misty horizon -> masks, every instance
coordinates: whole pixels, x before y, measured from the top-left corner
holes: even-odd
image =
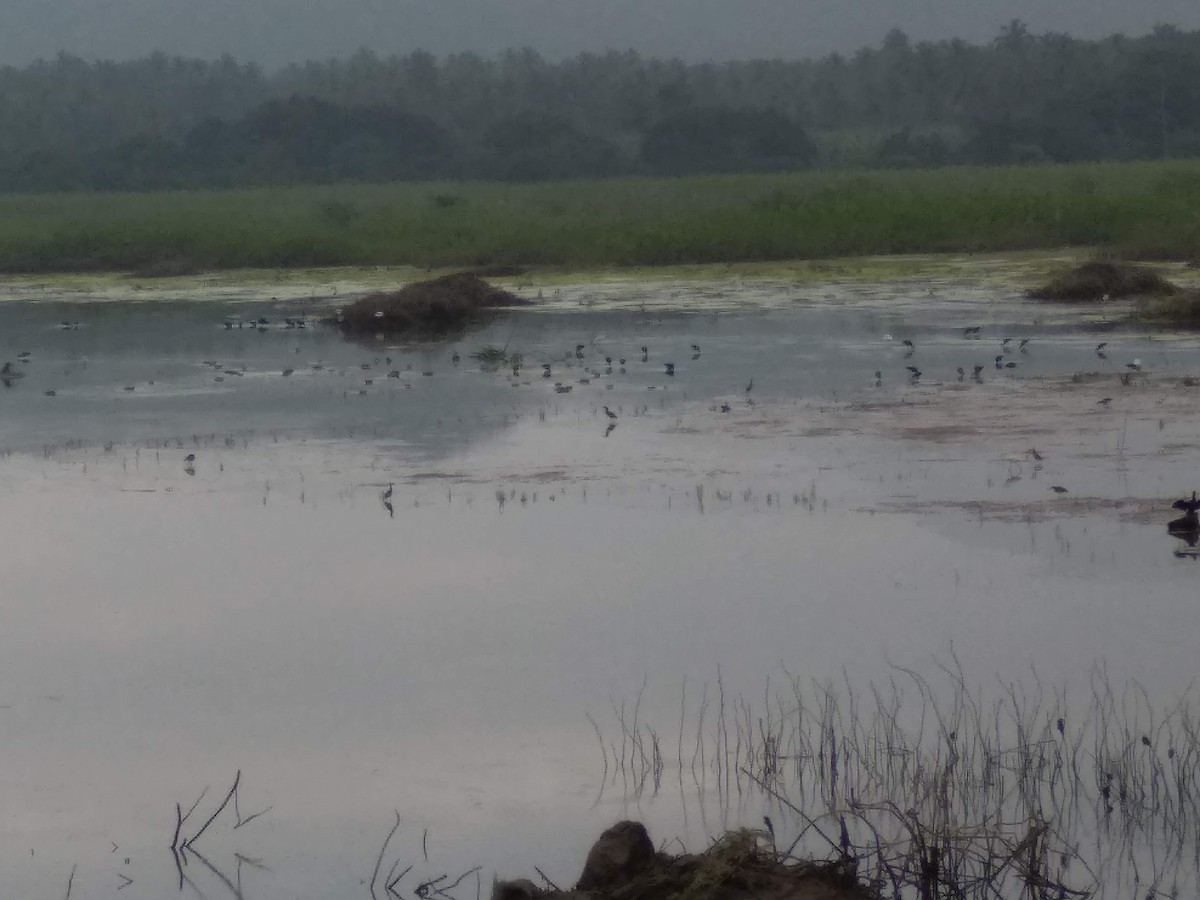
[[[440,56],[469,52],[491,57],[512,49],[530,48],[549,61],[581,54],[631,50],[648,57],[677,58],[686,62],[818,58],[879,44],[890,30],[900,29],[914,42],[960,39],[972,43],[988,42],[1016,18],[1033,33],[1064,33],[1090,40],[1120,33],[1134,38],[1164,24],[1187,30],[1200,28],[1200,5],[1182,0],[1151,0],[1134,9],[1113,0],[1065,0],[1050,9],[1034,0],[889,0],[810,0],[749,0],[736,4],[718,0],[448,0],[439,3],[348,0],[334,8],[313,0],[194,0],[186,6],[165,5],[158,0],[59,0],[52,7],[39,0],[8,0],[5,27],[0,33],[0,65],[20,66],[63,53],[89,60],[130,60],[161,52],[173,56],[211,59],[225,55],[273,69],[307,60],[348,57],[363,49],[386,57],[421,50]]]

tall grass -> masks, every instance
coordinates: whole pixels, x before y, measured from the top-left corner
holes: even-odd
[[[1136,683],[1116,691],[1101,667],[1093,673],[1091,695],[1078,701],[1040,685],[1004,684],[991,700],[969,690],[956,663],[931,682],[916,672],[901,669],[889,683],[858,691],[848,682],[838,686],[796,679],[754,701],[729,695],[722,684],[681,701],[678,721],[656,727],[641,714],[641,702],[613,709],[618,737],[609,739],[594,721],[604,760],[606,785],[643,800],[666,789],[718,798],[725,809],[742,809],[746,794],[759,791],[800,825],[787,835],[777,826],[772,836],[787,857],[798,851],[837,856],[887,897],[961,897],[1192,896],[1200,879],[1200,716],[1187,698],[1159,709]]]
[[[451,267],[505,264],[599,267],[809,258],[887,253],[997,251],[1077,245],[1110,246],[1144,257],[1196,257],[1200,251],[1200,161],[993,168],[959,168],[914,172],[824,173],[560,182],[530,185],[428,183],[118,194],[33,195],[0,197],[0,271],[124,270],[169,263],[200,268],[279,267],[364,264]]]

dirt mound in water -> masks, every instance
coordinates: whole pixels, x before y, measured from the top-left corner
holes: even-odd
[[[362,297],[341,311],[335,322],[346,333],[360,335],[383,333],[392,334],[411,332],[426,334],[438,334],[459,330],[483,318],[494,309],[528,304],[525,300],[509,292],[491,285],[473,273],[458,273],[431,280],[412,283],[396,291],[378,292]]]
[[[1173,294],[1179,289],[1155,272],[1147,268],[1128,264],[1098,260],[1085,263],[1056,277],[1048,284],[1028,292],[1032,298],[1059,301],[1098,301],[1133,296]]]
[[[542,889],[527,880],[497,882],[491,900],[876,900],[877,895],[857,880],[850,866],[839,860],[829,863],[801,862],[778,853],[768,833],[744,830],[728,834],[703,853],[673,856],[656,852],[644,827],[639,822],[623,821],[604,832],[592,848],[579,881],[574,890]]]

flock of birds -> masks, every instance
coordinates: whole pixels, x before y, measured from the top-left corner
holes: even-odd
[[[1003,337],[1000,344],[1000,353],[993,357],[993,368],[1000,371],[1018,368],[1018,362],[1009,357],[1014,339],[1010,337]],[[1127,371],[1119,375],[1121,383],[1129,386],[1135,373],[1142,370],[1142,364],[1139,358],[1125,364]],[[924,373],[915,365],[906,365],[909,383],[914,385],[920,383]],[[972,326],[962,329],[963,338],[970,340],[981,340],[981,326]],[[915,343],[909,339],[903,339],[900,344],[904,347],[904,359],[911,359],[917,350]],[[981,382],[986,365],[975,364],[970,376],[973,381]],[[1016,349],[1019,354],[1028,354],[1031,342],[1031,338],[1021,338],[1017,344]],[[1107,353],[1108,341],[1096,344],[1095,353],[1099,358],[1105,360],[1109,358]],[[956,368],[957,382],[963,382],[967,376],[965,368],[960,366]],[[882,386],[883,374],[882,370],[874,370],[875,387]],[[886,333],[883,340],[893,341],[892,335]],[[1099,402],[1105,406],[1112,398],[1105,398]]]

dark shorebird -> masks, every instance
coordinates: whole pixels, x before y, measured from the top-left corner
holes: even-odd
[[[1017,367],[1017,363],[1015,361],[1011,361],[1004,364],[1006,368],[1012,369]]]
[[[973,371],[972,377],[976,380],[980,380],[982,371],[984,367],[981,365],[975,365]]]
[[[1111,402],[1112,398],[1110,397],[1106,397],[1097,401],[1097,405],[1108,406]]]
[[[1002,341],[1002,350],[1007,352],[1008,347],[1012,340],[1012,337],[1005,337]]]
[[[963,329],[963,338],[975,338],[979,337],[980,330],[980,326],[971,326]]]
[[[1172,508],[1191,513],[1195,513],[1200,510],[1200,501],[1197,497],[1197,494],[1194,490],[1190,499],[1184,498],[1177,500],[1172,504]]]
[[[543,377],[548,378],[552,377],[551,368],[551,364],[542,364],[543,372]]]
[[[457,366],[460,362],[461,358],[459,353],[456,350],[452,355],[451,360],[453,365]]]
[[[557,393],[564,394],[568,393],[572,390],[572,386],[560,383],[555,383],[554,388]]]
[[[753,390],[754,381],[753,376],[748,383],[745,388],[745,393],[749,393]]]
[[[957,371],[958,381],[962,382],[965,376],[965,372],[962,367],[958,367],[956,371]]]
[[[1049,489],[1058,494],[1064,494],[1068,492],[1068,489],[1062,486],[1058,485],[1052,485]]]
[[[381,492],[381,499],[384,503],[388,503],[392,498],[394,490],[394,483],[388,483],[387,488]]]
[[[723,403],[720,408],[722,413],[729,413],[731,410],[731,406],[727,403]]]
[[[1125,364],[1127,368],[1133,371],[1140,371],[1142,367],[1140,359],[1136,359],[1131,362]]]
[[[877,370],[874,372],[875,382],[876,386],[880,386],[881,384],[882,375],[881,370]]]
[[[997,355],[994,359],[994,364],[996,369],[1003,369],[1003,355]]]
[[[1101,342],[1096,345],[1095,349],[1097,353],[1102,352],[1107,346],[1107,342]]]
[[[698,354],[702,351],[699,345],[693,343],[690,346],[693,352]]]
[[[910,373],[910,381],[915,382],[919,381],[923,373],[918,368],[911,366],[907,367]]]
[[[1023,353],[1027,352],[1027,348],[1030,342],[1030,339],[1026,338],[1020,341],[1018,350]]]
[[[606,404],[603,408],[604,412],[609,419],[614,420],[618,418],[617,414],[613,413]]]
[[[664,363],[665,369],[665,374],[673,377],[675,373],[675,364],[670,362]]]
[[[290,376],[294,373],[294,369],[290,368],[287,368],[282,371],[282,376],[286,377]]]
[[[1168,523],[1168,529],[1169,533],[1194,540],[1200,533],[1200,516],[1198,512],[1200,505],[1196,492],[1192,492],[1191,499],[1184,498],[1173,502],[1172,507],[1184,512],[1183,516]]]
[[[1036,448],[1030,448],[1027,452],[1028,455],[1032,456],[1034,460],[1038,461],[1042,461],[1044,457]]]
[[[190,453],[184,457],[185,464],[190,465],[195,463],[196,457],[194,453]]]
[[[915,349],[915,344],[910,340],[906,339],[902,341],[903,345],[910,350]]]
[[[584,351],[586,346],[585,344],[577,344],[575,347],[575,355],[577,359],[582,359],[584,355]]]
[[[610,422],[606,428],[604,435],[605,438],[607,438],[617,426],[617,422]],[[550,498],[553,499],[553,496]]]

